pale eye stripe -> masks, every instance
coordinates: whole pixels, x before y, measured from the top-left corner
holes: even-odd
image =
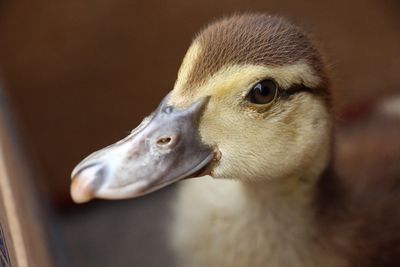
[[[273,66],[253,65],[249,64],[243,65],[231,65],[223,67],[204,81],[201,86],[194,88],[186,88],[187,84],[183,84],[182,80],[177,82],[171,95],[170,104],[183,107],[191,103],[197,99],[206,96],[225,97],[231,95],[246,95],[253,85],[260,80],[267,78],[274,79],[282,90],[289,90],[295,85],[302,85],[308,88],[316,88],[320,85],[321,79],[315,72],[311,66],[304,61],[299,61],[295,63],[283,66]],[[185,75],[182,71],[179,75]],[[191,75],[187,72],[186,75]]]
[[[195,65],[201,53],[201,48],[199,44],[195,42],[191,45],[186,54],[179,70],[177,79],[175,83],[174,89],[178,91],[183,90],[184,90],[185,86],[185,85],[189,79]]]
[[[316,88],[320,83],[321,79],[317,76],[309,65],[303,62],[300,62],[286,66],[272,67],[256,65],[234,65],[225,67],[209,78],[205,82],[200,88],[196,89],[197,95],[201,96],[208,95],[224,95],[233,90],[240,90],[239,94],[246,94],[246,90],[251,88],[250,87],[255,83],[262,79],[269,78],[275,80],[282,89],[288,89],[295,85],[303,85],[309,88]]]

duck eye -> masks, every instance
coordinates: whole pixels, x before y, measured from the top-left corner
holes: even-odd
[[[269,79],[260,82],[254,85],[250,91],[247,97],[249,101],[255,104],[266,104],[274,100],[277,93],[278,86],[277,85],[273,80]]]

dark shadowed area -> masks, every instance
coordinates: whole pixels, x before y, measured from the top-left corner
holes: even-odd
[[[73,204],[69,195],[70,171],[86,155],[123,137],[154,109],[162,98],[173,86],[179,66],[194,34],[212,20],[225,15],[247,11],[265,12],[287,16],[313,33],[326,52],[333,71],[336,108],[340,119],[359,117],[375,99],[400,91],[400,3],[394,0],[318,1],[273,0],[231,1],[186,1],[182,0],[160,1],[95,1],[91,0],[65,1],[38,0],[34,1],[0,1],[0,71],[4,79],[19,131],[35,171],[34,181],[53,214],[51,236],[55,245],[55,253],[60,266],[88,267],[125,266],[174,266],[172,255],[167,245],[167,226],[171,215],[169,210],[174,193],[174,186],[139,199],[112,202],[98,201],[82,205]]]

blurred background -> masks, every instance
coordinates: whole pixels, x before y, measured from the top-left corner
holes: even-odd
[[[50,225],[46,230],[57,266],[96,267],[109,266],[175,266],[166,242],[170,203],[175,191],[173,186],[139,199],[113,202],[97,201],[82,205],[73,204],[69,195],[70,172],[79,161],[91,152],[122,138],[156,107],[158,102],[173,86],[178,68],[194,34],[206,24],[219,17],[237,12],[266,12],[286,16],[312,32],[326,53],[333,71],[335,104],[339,120],[342,124],[363,116],[378,99],[400,92],[400,2],[396,0],[339,0],[333,1],[307,0],[259,0],[241,1],[213,0],[191,1],[178,0],[162,1],[127,1],[103,0],[57,1],[46,0],[26,1],[4,1],[0,2],[0,71],[23,149],[29,158],[34,186],[46,210],[46,220]]]

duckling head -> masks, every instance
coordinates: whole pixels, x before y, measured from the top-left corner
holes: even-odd
[[[201,176],[207,174],[215,178],[257,182],[262,181],[280,181],[284,179],[302,179],[315,180],[327,165],[331,152],[331,122],[329,92],[329,83],[320,53],[307,34],[283,18],[273,16],[248,14],[231,16],[211,24],[197,35],[184,58],[174,88],[162,102],[156,111],[142,122],[129,136],[115,144],[94,153],[82,161],[73,172],[71,190],[73,199],[77,202],[84,202],[94,197],[115,199],[140,196],[182,179]]]

